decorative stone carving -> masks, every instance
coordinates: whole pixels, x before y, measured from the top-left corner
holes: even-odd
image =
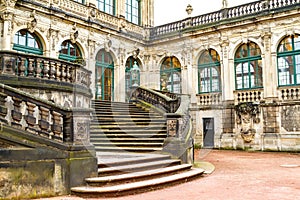
[[[112,35],[108,34],[105,39],[104,44],[104,48],[106,52],[110,52],[110,49],[112,45],[112,42],[110,38],[112,37],[110,36]]]
[[[258,117],[259,111],[259,105],[256,103],[251,102],[247,102],[245,103],[241,103],[235,106],[236,116],[237,114],[236,122],[239,128],[239,129],[241,136],[246,143],[248,143],[252,142],[256,133],[256,131],[254,128],[254,123],[256,123],[256,124],[260,122],[260,118]]]
[[[72,28],[72,30],[70,34],[70,40],[72,43],[76,43],[76,41],[79,35],[79,32],[78,32],[76,23],[75,23]]]
[[[0,0],[0,5],[3,5],[7,7],[14,7],[17,1],[18,0]]]
[[[30,20],[27,24],[28,31],[31,33],[32,33],[34,32],[37,25],[37,21],[35,13],[35,9],[30,15]]]

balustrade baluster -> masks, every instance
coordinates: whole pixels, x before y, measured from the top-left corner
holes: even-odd
[[[0,92],[0,121],[3,122],[7,123],[7,120],[5,118],[7,114],[7,109],[5,105],[6,100],[7,96],[5,93]]]
[[[43,67],[43,76],[45,79],[49,79],[49,61],[45,60],[43,64],[44,64]]]
[[[15,97],[13,97],[13,107],[12,114],[11,112],[12,118],[13,120],[12,125],[17,127],[21,127],[21,123],[20,123],[22,119],[21,107],[22,99]]]
[[[53,125],[52,123],[51,129],[54,135],[53,134],[54,139],[63,140],[62,127],[62,115],[59,113],[54,111],[50,112],[52,113]]]
[[[54,80],[56,79],[55,74],[56,76],[56,62],[52,61],[50,61],[50,68],[49,75],[49,79]]]
[[[26,102],[27,108],[27,113],[28,113],[25,117],[26,122],[28,125],[27,130],[29,131],[36,132],[36,117],[34,115],[34,109],[36,106],[35,104],[28,102]]]
[[[38,58],[36,60],[36,65],[35,76],[41,78],[43,77],[42,70],[43,70],[42,65],[42,60]]]
[[[41,106],[39,106],[40,120],[38,121],[39,125],[40,130],[41,128],[40,134],[43,135],[47,135],[45,136],[49,137],[49,130],[48,130],[50,126],[48,125],[50,124],[49,121],[49,109]]]
[[[27,74],[27,76],[31,77],[34,76],[34,59],[32,58],[28,58]]]
[[[58,63],[56,65],[56,80],[62,81],[62,65]]]
[[[26,62],[27,64],[26,58],[22,57],[19,57],[18,60],[17,75],[20,76],[24,76],[25,74],[26,66]]]

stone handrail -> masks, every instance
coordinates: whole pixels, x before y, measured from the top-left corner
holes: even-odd
[[[212,23],[221,22],[222,20],[231,19],[249,16],[253,15],[257,15],[261,13],[266,11],[271,12],[284,8],[292,8],[296,6],[296,5],[300,6],[300,0],[263,0],[261,1],[257,1],[237,6],[223,9],[213,12],[193,17],[182,20],[151,28],[150,33],[150,38],[155,38],[161,35],[169,34],[169,33],[181,31],[188,27],[195,27],[203,25],[207,25]]]
[[[251,90],[238,90],[234,92],[235,98],[235,102],[236,104],[240,103],[251,102],[260,102],[264,97],[263,93],[263,89],[255,89]]]
[[[21,130],[24,130],[34,135],[49,139],[51,141],[55,141],[61,143],[71,144],[80,143],[89,143],[89,140],[87,136],[83,138],[78,138],[75,133],[77,131],[75,125],[76,118],[75,120],[76,113],[85,113],[87,121],[82,120],[81,123],[85,123],[89,124],[89,116],[91,111],[87,109],[68,109],[59,106],[49,101],[41,99],[3,84],[0,84],[0,122]]]
[[[43,56],[28,54],[12,51],[0,51],[0,74],[7,75],[12,75],[20,77],[36,78],[37,79],[54,80],[60,82],[64,82],[81,85],[89,88],[91,83],[91,72],[83,67],[81,64],[73,63],[57,59],[52,58],[48,58]]]
[[[205,106],[220,105],[222,102],[222,93],[220,92],[216,92],[218,93],[207,93],[197,94],[197,104],[202,105],[200,106]]]
[[[161,93],[151,89],[142,87],[140,87],[142,86],[135,88],[132,94],[131,99],[137,99],[145,101],[145,102],[161,108],[167,113],[174,113],[178,109],[180,101],[178,98],[174,99],[171,98]]]
[[[281,87],[278,89],[279,99],[286,101],[291,100],[295,101],[296,100],[300,100],[300,91],[299,87]]]

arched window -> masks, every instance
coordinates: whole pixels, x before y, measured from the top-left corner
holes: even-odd
[[[113,15],[115,15],[115,0],[96,0],[96,5],[99,10],[106,13]]]
[[[13,49],[22,52],[35,54],[42,55],[43,53],[43,48],[41,43],[39,39],[36,34],[32,33],[31,33],[25,29],[24,29],[17,32],[14,37],[14,42]]]
[[[235,67],[235,72],[236,78],[235,83],[236,85],[236,89],[248,89],[261,88],[263,85],[262,66],[261,51],[258,45],[252,42],[242,44],[237,50],[235,54],[235,61],[234,59]]]
[[[199,93],[221,92],[221,86],[220,75],[221,71],[220,66],[220,58],[218,54],[215,50],[211,49],[208,50],[202,53],[198,61],[198,89]]]
[[[106,100],[111,101],[113,100],[114,84],[114,63],[112,58],[110,54],[103,49],[97,53],[96,58],[96,72],[95,76],[96,85],[95,83],[96,89],[96,99]]]
[[[280,43],[277,50],[277,56],[278,76],[278,82],[279,86],[294,85],[296,85],[300,84],[300,39],[299,35],[291,35],[293,36],[288,36],[283,39]]]
[[[126,20],[127,20],[135,24],[140,25],[140,0],[126,0],[126,5],[125,3],[126,9],[125,16]]]
[[[172,56],[172,57],[165,58],[165,59],[162,64],[160,72],[161,88],[161,90],[176,93],[181,93],[181,66],[179,61],[176,57]]]
[[[68,61],[73,62],[77,60],[81,60],[82,58],[81,52],[76,44],[71,42],[70,40],[66,40],[61,44],[59,52],[59,59],[65,60]]]
[[[134,59],[132,56],[128,58],[125,65],[126,66],[125,71],[125,86],[126,94],[126,98],[128,98],[130,94],[130,87],[134,84],[132,78],[130,71],[131,68],[132,70],[132,68],[135,63],[138,67],[141,66],[140,61],[138,59]],[[137,82],[137,83],[135,84],[140,85],[140,73],[138,73]]]

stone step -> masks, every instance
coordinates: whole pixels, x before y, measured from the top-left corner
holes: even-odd
[[[162,148],[156,147],[122,147],[112,146],[114,147],[106,146],[95,146],[95,150],[101,152],[99,151],[108,152],[118,152],[116,153],[123,152],[130,152],[141,153],[158,152],[162,151]]]
[[[132,142],[147,142],[151,143],[154,142],[158,142],[162,143],[163,142],[165,138],[94,138],[90,141],[94,143],[103,142],[113,142],[111,143],[118,142],[127,142],[125,141]]]
[[[93,120],[92,122],[91,120],[91,125],[97,125],[101,126],[103,125],[107,126],[109,125],[126,126],[128,125],[133,126],[149,126],[156,125],[156,126],[158,125],[163,126],[163,125],[165,126],[166,125],[165,120],[159,121],[155,121],[145,122],[147,123],[143,122],[134,122],[130,121],[130,122],[125,121],[119,122],[121,121],[115,122],[117,121],[110,122],[112,121],[107,122],[103,121],[103,123],[101,120],[101,124],[97,121]]]
[[[169,155],[163,154],[135,153],[120,153],[116,154],[115,152],[97,152],[96,155],[98,159],[98,167],[102,167],[111,166],[109,167],[115,166],[133,164],[156,161],[169,159],[172,157]]]
[[[94,130],[92,131],[91,132],[91,137],[94,138],[101,138],[105,137],[112,138],[116,137],[125,138],[163,138],[167,137],[167,134],[165,133],[148,134],[144,133],[136,133],[132,134],[122,133],[111,133],[95,132],[95,130]]]
[[[93,186],[75,187],[71,188],[71,190],[73,194],[82,195],[88,195],[90,198],[93,194],[94,197],[113,196],[118,196],[131,193],[140,192],[144,191],[144,189],[152,189],[158,187],[158,188],[165,185],[172,184],[180,182],[185,182],[190,179],[197,177],[203,174],[204,170],[200,169],[196,169],[192,168],[191,170],[176,174],[164,177],[162,177],[146,180],[129,183],[127,183],[111,186],[97,187]]]
[[[165,176],[183,171],[184,171],[191,168],[193,166],[190,164],[184,164],[180,165],[170,166],[166,167],[157,169],[146,170],[137,172],[115,175],[100,177],[87,178],[86,181],[90,186],[100,186],[104,185],[106,186],[111,185],[115,185],[121,182],[125,182],[126,180],[126,183],[130,182],[134,182],[143,180],[160,176]]]
[[[147,142],[131,142],[133,141],[128,142],[122,141],[124,142],[111,142],[113,141],[107,142],[102,142],[104,141],[99,142],[99,141],[97,142],[93,141],[93,144],[96,146],[102,146],[100,147],[109,146],[115,146],[113,145],[120,147],[150,147],[148,146],[155,147],[160,147],[164,144],[161,143]]]
[[[177,165],[179,165],[181,161],[179,160],[171,159],[167,159],[165,160],[161,160],[149,162],[137,163],[130,163],[125,165],[121,165],[109,167],[101,168],[98,169],[98,174],[101,176],[107,176],[108,174],[112,175],[113,174],[122,174],[127,173],[136,172],[144,170],[154,169],[158,169],[162,167],[172,166]]]
[[[143,130],[158,130],[163,129],[164,131],[167,127],[166,124],[156,125],[139,125],[131,124],[133,125],[128,124],[118,125],[104,125],[92,124],[89,126],[93,129],[107,129],[112,130],[116,129],[129,130],[136,130],[134,129]]]

